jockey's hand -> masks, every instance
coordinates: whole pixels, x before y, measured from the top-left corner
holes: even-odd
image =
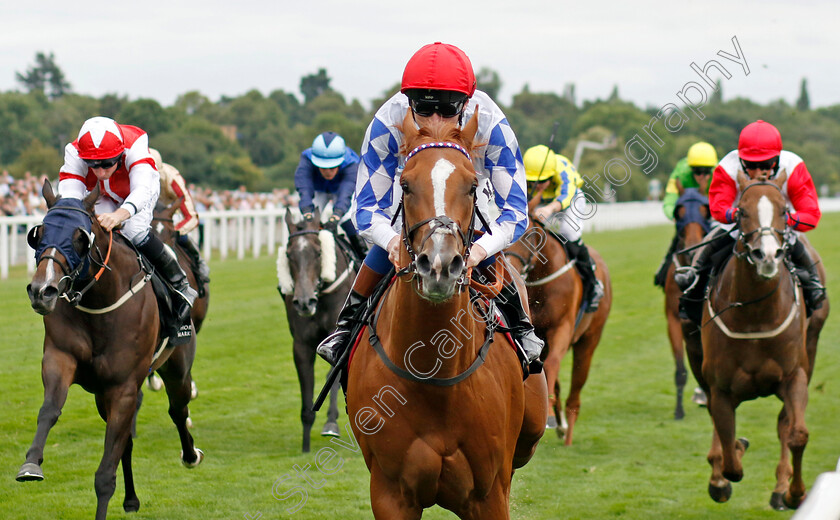
[[[487,251],[481,246],[477,244],[472,244],[470,250],[470,254],[467,263],[467,268],[471,268],[476,266],[487,258]]]
[[[399,264],[399,254],[401,239],[401,235],[395,235],[389,242],[387,248],[388,255],[389,259],[398,271],[401,267]]]
[[[306,222],[312,221],[314,217],[313,214],[314,213],[308,212],[301,215],[303,216],[303,220]]]
[[[335,233],[342,217],[341,215],[336,215],[334,214],[330,216],[327,222],[323,224],[324,229],[329,231]]]
[[[554,212],[552,207],[549,205],[545,205],[547,206],[540,207],[534,210],[533,214],[535,219],[541,222],[545,223],[549,219],[550,219]]]
[[[97,215],[97,219],[102,228],[109,232],[131,217],[130,213],[126,209],[120,208],[115,211],[110,213],[105,213]]]

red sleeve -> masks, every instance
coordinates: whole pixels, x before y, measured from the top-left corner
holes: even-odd
[[[816,227],[821,217],[816,190],[811,176],[804,162],[800,162],[794,169],[787,181],[787,194],[796,213],[788,216],[787,225],[797,231],[806,232]]]
[[[738,190],[734,180],[733,181],[729,175],[720,165],[714,171],[708,195],[712,217],[719,222],[724,223],[732,223],[734,220],[733,215],[734,211],[730,211],[737,196]]]

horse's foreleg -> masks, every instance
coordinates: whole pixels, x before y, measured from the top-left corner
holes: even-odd
[[[717,388],[712,388],[708,406],[713,421],[714,427],[720,441],[723,461],[722,475],[733,483],[742,480],[743,472],[740,457],[736,451],[735,426],[735,408],[730,395],[724,393]]]
[[[776,485],[771,496],[770,505],[777,510],[784,510],[788,508],[784,504],[784,495],[788,491],[790,483],[789,481],[793,471],[790,462],[788,440],[790,432],[790,423],[785,405],[783,406],[778,416],[777,423],[777,434],[781,447],[780,459],[775,471],[776,479]]]
[[[731,483],[722,475],[722,451],[719,437],[713,426],[713,437],[710,449],[706,459],[712,468],[712,474],[709,482],[708,491],[711,498],[717,502],[726,502],[731,497],[732,491]]]
[[[56,349],[48,342],[45,346],[45,351],[42,363],[42,380],[44,388],[44,399],[38,415],[36,433],[30,448],[27,452],[25,462],[21,467],[16,477],[17,481],[39,481],[45,479],[40,465],[43,461],[43,453],[48,433],[58,420],[67,397],[69,387],[73,381],[77,364],[73,357]]]
[[[564,444],[569,447],[572,443],[573,429],[579,414],[581,404],[580,395],[583,387],[587,381],[594,352],[600,340],[602,329],[590,331],[583,335],[573,347],[573,359],[572,374],[569,394],[566,400],[565,412],[568,423],[568,427]]]
[[[137,497],[134,485],[132,465],[131,461],[133,446],[132,436],[130,435],[127,440],[126,445],[121,458],[123,474],[124,473],[125,495],[123,507],[126,512],[135,512],[139,510],[140,504],[139,498]]]
[[[545,359],[543,368],[549,393],[548,398],[549,408],[548,423],[555,428],[560,439],[565,436],[566,426],[558,424],[562,412],[560,405],[560,392],[559,373],[562,360],[569,348],[572,332],[570,324],[565,323],[560,326],[548,331],[546,335],[546,346],[548,353]]]
[[[321,432],[321,436],[329,436],[340,437],[340,430],[337,421],[339,415],[338,400],[338,395],[340,387],[340,381],[337,379],[334,383],[330,391],[330,403],[328,411],[327,420]]]
[[[311,348],[295,340],[293,347],[293,355],[299,383],[301,396],[301,411],[300,415],[303,430],[302,451],[307,454],[310,450],[310,441],[311,429],[314,422],[316,414],[312,409],[314,388],[314,373],[315,353],[314,348]]]
[[[684,361],[684,351],[682,325],[679,317],[669,310],[666,303],[666,313],[669,339],[675,364],[675,371],[676,403],[674,413],[674,418],[678,420],[684,418],[683,397],[684,387],[687,381],[687,372]]]
[[[402,494],[399,481],[395,482],[387,478],[383,473],[378,464],[374,462],[371,466],[370,491],[371,507],[375,520],[419,520],[422,516],[422,507],[415,501],[409,502],[406,497]]]
[[[793,469],[793,473],[788,492],[784,496],[785,506],[792,508],[798,507],[804,498],[806,489],[802,477],[802,459],[809,436],[804,416],[808,398],[807,387],[808,377],[804,368],[799,368],[787,384],[784,393],[785,409],[789,414],[790,426],[787,441],[787,447],[791,450]]]
[[[97,500],[96,520],[105,520],[108,504],[114,492],[116,485],[116,472],[119,461],[125,456],[125,452],[130,436],[131,423],[136,412],[137,400],[137,384],[132,381],[119,386],[108,389],[97,404],[102,414],[103,409],[106,413],[106,431],[103,457],[95,474],[95,488]],[[131,470],[129,462],[129,475]]]
[[[461,519],[466,520],[473,520],[496,519],[501,520],[510,519],[510,506],[509,502],[510,484],[510,475],[504,478],[500,475],[493,484],[489,494],[483,500],[471,502],[467,511],[461,513],[456,512]]]

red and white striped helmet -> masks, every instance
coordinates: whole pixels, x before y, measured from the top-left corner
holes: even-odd
[[[77,139],[77,146],[80,158],[86,160],[97,160],[110,159],[119,156],[125,149],[123,138],[117,123],[112,119],[100,116],[88,119],[82,126]]]

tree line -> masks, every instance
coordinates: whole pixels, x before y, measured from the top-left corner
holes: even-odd
[[[19,178],[27,171],[55,175],[63,161],[63,146],[75,138],[82,121],[97,114],[112,117],[121,123],[137,125],[149,133],[151,145],[161,151],[164,160],[178,168],[189,182],[217,189],[234,189],[243,185],[250,191],[267,191],[276,187],[292,187],[294,171],[302,150],[310,146],[316,134],[329,130],[339,133],[357,152],[374,111],[400,87],[395,83],[367,107],[333,90],[325,68],[300,80],[300,96],[277,89],[266,96],[256,89],[236,97],[223,96],[216,102],[197,91],[183,93],[170,107],[148,98],[132,99],[110,93],[99,98],[72,92],[72,86],[50,55],[38,53],[34,66],[16,76],[24,90],[0,93],[0,167]],[[818,187],[827,186],[832,194],[840,190],[840,153],[834,143],[840,142],[840,105],[811,110],[805,79],[794,105],[781,100],[762,105],[741,97],[723,101],[721,85],[702,109],[705,118],[691,117],[675,132],[658,132],[659,142],[646,141],[657,162],[625,163],[631,169],[617,181],[604,171],[611,159],[630,157],[624,148],[645,137],[644,127],[657,117],[660,107],[641,107],[621,99],[617,85],[608,98],[576,103],[573,85],[566,85],[562,94],[551,92],[531,92],[527,83],[508,106],[500,103],[524,150],[536,144],[547,144],[556,122],[552,149],[572,159],[579,140],[615,143],[608,150],[586,150],[578,166],[583,175],[605,180],[610,178],[618,200],[640,200],[648,197],[648,181],[655,177],[664,183],[675,163],[684,156],[689,146],[700,139],[711,143],[721,157],[736,146],[740,130],[755,119],[764,119],[778,126],[786,148],[804,157]],[[477,74],[479,87],[496,99],[502,83],[497,72],[483,67]]]

